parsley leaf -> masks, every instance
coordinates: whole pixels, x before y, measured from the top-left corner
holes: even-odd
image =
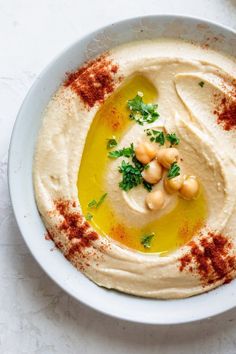
[[[85,219],[88,221],[92,220],[93,216],[92,214],[88,212],[85,216]]]
[[[141,171],[139,172],[142,172],[146,165],[144,167],[144,164],[143,166],[141,162],[137,160],[136,156],[134,155],[132,158],[132,162],[133,162],[135,167],[139,170]]]
[[[172,162],[170,169],[168,170],[167,177],[169,179],[171,179],[180,175],[180,168],[177,163],[178,162],[174,162],[173,164]]]
[[[102,204],[105,199],[107,195],[107,193],[103,194],[97,203],[96,209],[97,208]]]
[[[201,81],[197,84],[201,87],[203,87],[205,83],[204,81]]]
[[[105,199],[107,195],[107,193],[106,193],[104,194],[103,194],[99,200],[98,201],[98,202],[94,199],[88,203],[88,207],[90,208],[94,208],[96,209],[102,204]]]
[[[141,244],[146,248],[150,248],[151,246],[151,242],[153,238],[155,235],[156,234],[153,233],[149,234],[142,236],[141,240]]]
[[[113,136],[112,138],[107,140],[107,149],[109,149],[113,148],[118,145],[118,144],[115,138]]]
[[[143,181],[143,185],[145,189],[149,192],[152,190],[152,184],[151,184],[148,182],[144,180]]]
[[[148,136],[149,136],[151,142],[159,143],[160,145],[164,145],[165,141],[165,137],[163,132],[161,131],[150,129],[146,129],[145,131],[147,135]]]
[[[122,156],[127,157],[133,157],[134,155],[134,146],[132,142],[130,146],[131,147],[125,147],[122,149],[109,152],[108,155],[109,158],[118,158]]]
[[[151,192],[152,188],[152,185],[144,180],[141,173],[144,169],[148,169],[149,165],[148,164],[144,165],[138,161],[135,155],[132,158],[133,165],[129,163],[128,163],[123,160],[120,167],[119,168],[119,172],[122,173],[122,180],[119,184],[119,186],[122,190],[127,191],[137,186],[142,183],[143,183],[144,188]]]
[[[143,101],[141,95],[138,95],[138,94],[132,99],[128,100],[128,106],[130,110],[135,111],[141,111],[142,109],[142,105]]]
[[[135,121],[139,124],[142,125],[145,123],[152,123],[158,119],[159,115],[157,109],[158,105],[149,103],[147,104],[144,103],[142,98],[140,95],[136,95],[134,99],[128,100],[128,108],[129,108],[131,112],[129,116],[130,119]]]
[[[171,147],[173,145],[178,145],[180,141],[180,140],[176,135],[175,133],[168,134],[164,135],[164,134],[162,131],[150,129],[146,129],[145,131],[151,142],[159,143],[160,145],[164,145],[166,139],[167,140],[171,143]]]
[[[125,191],[128,191],[134,187],[135,187],[142,183],[142,179],[143,181],[140,169],[128,163],[123,160],[120,167],[119,166],[119,171],[122,175],[122,179],[119,185],[120,188]]]
[[[171,146],[174,145],[178,145],[180,141],[180,140],[176,135],[175,133],[170,133],[172,134],[167,134],[166,137],[166,139],[170,142]]]
[[[91,208],[92,208],[97,206],[97,203],[95,199],[94,199],[88,203],[88,207]]]
[[[112,158],[116,158],[123,157],[131,158],[133,164],[127,162],[123,160],[119,167],[119,171],[122,175],[122,179],[118,186],[126,192],[142,183],[146,190],[151,191],[152,189],[152,185],[146,182],[143,178],[141,172],[145,169],[149,168],[148,164],[144,165],[138,161],[135,155],[134,146],[132,142],[130,147],[124,147],[123,149],[112,151],[108,153],[108,157]],[[92,207],[97,205],[94,205],[94,201],[92,201]]]

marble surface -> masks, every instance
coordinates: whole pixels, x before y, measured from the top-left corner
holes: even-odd
[[[9,197],[7,183],[7,158],[9,141],[16,114],[25,95],[38,74],[51,59],[72,42],[84,34],[100,26],[128,17],[156,13],[169,13],[184,14],[206,18],[236,28],[236,0],[111,0],[42,0],[38,1],[26,0],[0,0],[0,101],[1,105],[0,114],[0,302],[0,353],[4,354],[99,353],[159,353],[164,354],[179,353],[204,354],[209,353],[236,354],[236,309],[214,318],[191,324],[176,326],[145,326],[117,320],[100,314],[86,307],[72,299],[53,283],[35,262],[22,239],[14,218]]]

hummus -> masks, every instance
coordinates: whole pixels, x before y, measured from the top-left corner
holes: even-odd
[[[135,295],[156,298],[184,298],[207,291],[232,280],[236,274],[236,213],[235,209],[236,195],[236,144],[236,121],[230,113],[236,106],[236,88],[235,83],[236,61],[223,54],[182,41],[162,39],[154,41],[134,42],[113,49],[70,75],[50,101],[45,111],[34,158],[34,184],[37,206],[50,236],[69,261],[98,285]],[[200,183],[200,193],[195,200],[189,201],[179,198],[178,194],[165,194],[165,205],[159,210],[149,210],[144,202],[149,192],[141,184],[127,192],[120,188],[121,174],[119,169],[122,159],[109,159],[106,141],[113,137],[118,145],[112,151],[149,140],[145,129],[161,130],[166,134],[175,132],[181,141],[178,147],[180,157],[179,164],[183,175],[196,175]],[[125,103],[140,91],[146,103],[158,103],[159,118],[149,124],[139,125],[129,119],[129,112]],[[156,236],[146,248],[140,240],[141,235],[154,232]],[[162,181],[153,186],[153,190],[166,190]],[[102,195],[101,205],[97,206]]]

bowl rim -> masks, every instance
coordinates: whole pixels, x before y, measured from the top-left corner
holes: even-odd
[[[156,320],[151,320],[132,318],[128,316],[120,315],[117,313],[112,313],[103,309],[97,305],[92,304],[84,299],[80,299],[74,295],[70,289],[66,289],[59,281],[52,276],[45,265],[41,263],[35,254],[34,249],[31,248],[28,241],[28,237],[26,237],[22,229],[23,223],[18,216],[18,212],[15,203],[15,196],[13,190],[12,179],[13,173],[12,158],[14,141],[16,138],[20,118],[24,109],[28,104],[28,100],[32,92],[42,78],[67,51],[75,47],[83,40],[87,40],[94,37],[102,31],[109,29],[114,25],[123,25],[135,20],[156,19],[160,18],[168,20],[174,20],[176,19],[181,20],[198,21],[203,24],[213,26],[219,29],[223,29],[235,36],[236,36],[236,30],[226,25],[204,18],[186,15],[171,14],[165,13],[167,14],[154,14],[142,16],[129,17],[121,20],[109,23],[81,36],[66,46],[55,56],[51,60],[35,78],[24,99],[17,114],[13,127],[8,150],[8,167],[7,171],[8,179],[8,186],[13,213],[22,237],[34,259],[51,280],[59,286],[65,292],[76,300],[89,307],[101,313],[117,319],[135,323],[158,325],[164,325],[189,323],[211,318],[211,317],[219,315],[236,307],[236,300],[234,305],[226,305],[216,312],[192,318],[190,315],[188,319],[185,318],[174,321],[169,319],[164,321]]]

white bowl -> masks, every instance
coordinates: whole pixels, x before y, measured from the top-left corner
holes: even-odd
[[[236,33],[229,29],[213,23],[193,18],[185,17],[161,15],[136,18],[123,21],[110,25],[90,34],[79,40],[60,55],[42,72],[30,90],[19,112],[13,131],[9,154],[9,183],[11,198],[16,219],[24,239],[36,260],[50,277],[62,288],[76,299],[102,312],[119,318],[137,322],[153,324],[171,324],[187,322],[201,319],[221,313],[236,306],[236,281],[232,282],[208,293],[181,300],[161,300],[147,299],[131,296],[99,287],[89,280],[69,263],[58,250],[52,251],[52,242],[44,240],[45,229],[38,212],[35,201],[32,180],[32,166],[35,144],[42,117],[42,113],[50,98],[63,80],[65,73],[78,67],[86,60],[110,48],[129,41],[164,37],[181,38],[198,42],[232,55],[236,55]]]

